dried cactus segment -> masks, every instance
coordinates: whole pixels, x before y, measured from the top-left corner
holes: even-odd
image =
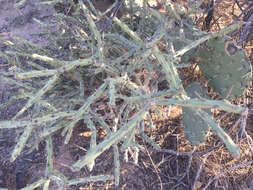
[[[219,93],[222,98],[231,99],[235,97],[239,97],[244,94],[246,88],[250,82],[251,76],[250,78],[249,72],[251,71],[251,67],[250,63],[246,59],[244,51],[240,49],[231,41],[226,41],[225,38],[217,37],[219,38],[209,40],[204,47],[203,45],[198,51],[197,55],[199,59],[198,65],[199,65],[201,71],[211,87],[218,93]]]
[[[206,135],[209,130],[209,127],[203,119],[196,113],[196,109],[191,108],[183,107],[183,121],[185,138],[190,142],[192,146],[198,145],[204,141],[205,141]],[[185,90],[186,91],[188,96],[192,98],[201,97],[208,99],[208,96],[205,90],[206,89],[202,87],[200,83],[196,82],[194,82],[187,86]],[[211,110],[209,109],[205,109],[206,112],[210,115],[211,115]]]

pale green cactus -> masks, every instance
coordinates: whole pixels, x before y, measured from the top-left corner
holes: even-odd
[[[236,97],[240,97],[245,92],[246,88],[249,84],[251,79],[250,73],[251,69],[251,65],[246,59],[244,51],[240,49],[231,41],[226,41],[225,38],[218,37],[214,39],[209,40],[206,44],[200,47],[197,53],[197,60],[201,71],[211,87],[215,90],[215,92],[219,93],[222,98],[230,99]]]
[[[208,125],[196,112],[194,108],[182,107],[183,112],[183,116],[182,117],[183,121],[185,138],[192,144],[190,145],[198,145],[203,142],[205,141],[205,139],[206,135],[209,130],[209,126]],[[188,96],[192,98],[197,98],[201,97],[204,98],[209,99],[204,87],[202,87],[200,83],[196,82],[189,84],[185,89],[186,91]],[[205,109],[204,111],[211,115],[211,110],[209,109]]]

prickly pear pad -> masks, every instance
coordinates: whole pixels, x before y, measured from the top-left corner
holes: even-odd
[[[250,73],[251,71],[251,67],[250,63],[246,59],[244,51],[239,48],[231,41],[226,41],[225,38],[219,37],[214,39],[209,40],[206,44],[200,47],[197,54],[199,59],[198,62],[201,71],[211,87],[218,93],[219,93],[222,98],[231,99],[235,97],[239,97],[244,94],[246,88],[249,84],[251,79]]]
[[[192,108],[183,107],[183,114],[182,116],[184,128],[184,133],[185,137],[193,146],[198,145],[203,142],[205,141],[206,135],[209,130],[209,127],[205,121],[196,113],[196,109]],[[187,86],[185,90],[186,90],[188,96],[192,98],[199,98],[198,96],[209,99],[204,87],[202,87],[200,83],[196,82],[194,82]],[[208,109],[203,110],[206,111],[211,117],[211,111],[212,110]]]

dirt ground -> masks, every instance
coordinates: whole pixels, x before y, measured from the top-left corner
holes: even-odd
[[[135,150],[121,151],[120,164],[121,162],[120,179],[120,185],[116,188],[112,180],[104,183],[93,183],[69,187],[70,190],[81,189],[85,190],[92,189],[131,189],[135,190],[146,189],[175,189],[179,190],[200,189],[214,189],[253,190],[253,152],[251,138],[253,138],[253,131],[252,127],[253,119],[253,114],[249,114],[247,128],[247,137],[241,137],[241,126],[236,124],[239,118],[232,114],[216,113],[224,129],[236,139],[241,146],[241,159],[233,158],[228,151],[220,141],[217,136],[210,132],[206,142],[197,147],[191,146],[185,139],[183,133],[183,128],[181,119],[182,115],[182,110],[178,107],[173,107],[169,116],[167,113],[167,107],[161,107],[161,116],[151,113],[155,128],[146,132],[158,144],[162,147],[162,151],[157,151],[149,144],[137,138],[137,142],[145,147],[145,151],[139,153],[138,163],[134,158]],[[16,189],[20,189],[42,177],[45,172],[45,165],[46,159],[44,155],[45,143],[41,143],[37,150],[29,154],[24,153],[13,163],[9,163],[10,152],[15,144],[16,134],[14,130],[0,130],[0,188]],[[33,19],[36,18],[48,24],[53,17],[54,11],[54,6],[35,6],[36,2],[41,2],[38,0],[28,1],[25,5],[18,8],[13,8],[14,0],[0,0],[0,38],[11,38],[13,34],[19,36],[25,39],[43,46],[47,43],[47,39],[41,35],[34,35],[43,32],[39,24]],[[90,130],[81,121],[76,128],[68,145],[63,145],[63,140],[61,136],[60,131],[54,135],[53,140],[55,151],[54,167],[61,172],[68,178],[84,177],[102,174],[113,174],[113,151],[110,149],[102,154],[96,161],[96,167],[91,173],[86,167],[77,172],[71,170],[70,166],[81,156],[85,155],[90,145]],[[0,120],[7,120],[15,115],[24,102],[17,102],[16,104],[5,108],[0,107]],[[0,103],[2,104],[11,98],[11,94],[16,92],[11,88],[8,82],[0,81]],[[248,93],[249,107],[253,104],[253,94],[252,87],[249,87]],[[8,64],[4,60],[0,59],[0,66],[3,70],[8,68]],[[98,142],[103,140],[104,136],[104,131],[100,130]],[[51,184],[50,189],[57,189],[56,184]],[[248,51],[250,56],[252,46],[248,46]],[[221,12],[214,13],[219,17]],[[5,46],[2,46],[0,50],[4,50]],[[227,10],[225,3],[223,8]],[[227,16],[224,20],[228,21]]]
[[[45,5],[41,6],[37,6],[36,3],[40,2],[39,0],[29,1],[23,6],[16,8],[14,6],[14,0],[1,0],[0,21],[0,38],[6,38],[12,36],[18,36],[35,43],[42,45],[47,42],[40,36],[37,35],[43,31],[40,26],[34,19],[42,20],[42,22],[49,23],[54,13],[54,9],[53,6],[49,6]]]

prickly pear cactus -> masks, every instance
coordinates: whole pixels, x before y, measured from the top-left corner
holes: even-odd
[[[185,138],[192,144],[190,145],[198,145],[204,141],[207,133],[209,131],[209,127],[204,120],[202,120],[200,116],[196,114],[196,109],[184,107],[182,108],[183,112],[183,116],[182,117],[183,121]],[[188,96],[192,98],[202,97],[208,99],[208,95],[206,93],[205,88],[202,87],[200,83],[196,82],[194,82],[186,87],[185,90],[186,91]],[[211,111],[212,110],[208,109],[203,110],[206,111],[211,117]]]
[[[199,37],[194,34],[195,31],[193,26],[194,26],[192,19],[187,17],[188,18],[183,21],[185,22],[182,27],[176,25],[174,29],[170,33],[168,36],[170,36],[173,40],[173,44],[175,51],[177,51],[181,49],[193,40],[195,40]],[[181,57],[181,62],[185,62],[189,61],[192,57],[192,56],[196,51],[196,49],[191,49],[191,50],[187,52],[183,55]]]
[[[249,73],[251,72],[251,67],[250,63],[246,59],[244,51],[239,49],[232,41],[226,41],[225,38],[218,37],[210,40],[203,46],[198,50],[198,59],[199,57],[198,64],[201,71],[211,87],[218,93],[219,93],[222,98],[231,99],[235,97],[240,97],[245,92],[246,86],[250,83],[251,77]]]

